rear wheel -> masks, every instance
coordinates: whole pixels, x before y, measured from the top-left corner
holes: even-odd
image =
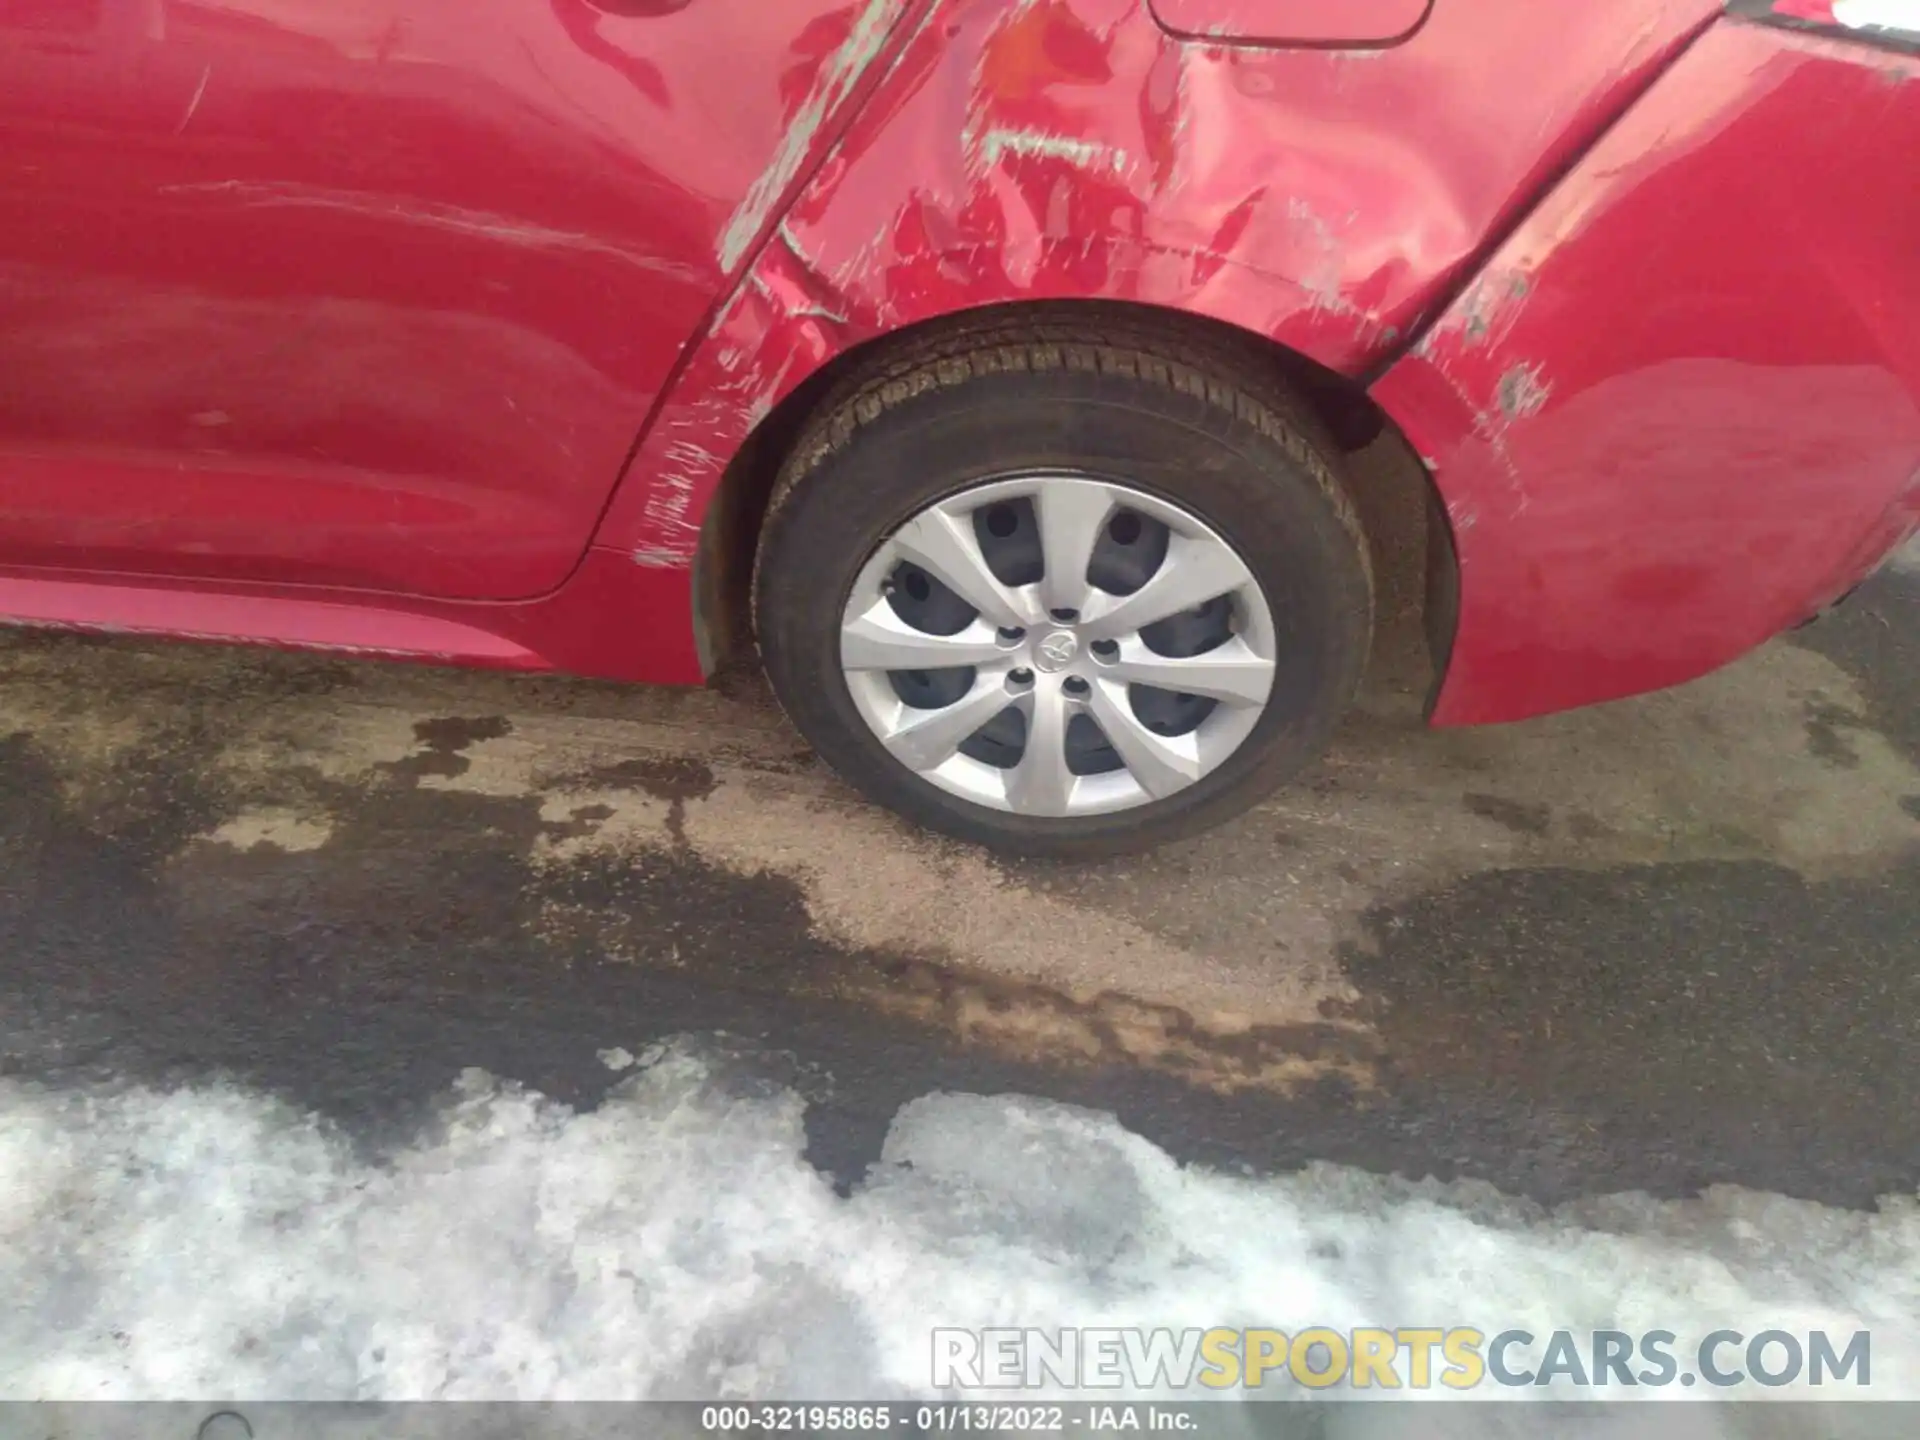
[[[1332,447],[1230,348],[1197,350],[1152,334],[1039,330],[1029,325],[903,355],[883,374],[831,400],[789,459],[765,525],[755,595],[757,630],[775,692],[803,734],[836,769],[880,802],[928,826],[1009,852],[1086,857],[1138,849],[1214,824],[1252,804],[1316,757],[1357,686],[1372,622],[1364,537],[1332,470]]]

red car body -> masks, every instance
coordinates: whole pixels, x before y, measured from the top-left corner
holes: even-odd
[[[752,441],[875,338],[993,305],[1097,300],[1185,311],[1248,331],[1365,389],[1426,463],[1453,547],[1437,724],[1506,720],[1679,682],[1720,665],[1840,595],[1920,522],[1920,190],[1901,166],[1920,150],[1920,57],[1836,32],[1825,0],[1774,6],[1810,24],[1788,29],[1708,0],[1613,0],[1604,6],[1473,0],[0,0],[0,617],[673,682],[699,681],[727,586],[741,583],[723,521]]]

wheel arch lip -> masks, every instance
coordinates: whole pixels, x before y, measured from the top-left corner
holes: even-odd
[[[1543,201],[1415,347],[1371,388],[1427,461],[1459,551],[1460,612],[1453,648],[1432,712],[1438,725],[1512,720],[1669,686],[1709,672],[1815,612],[1852,586],[1920,522],[1920,306],[1900,239],[1920,232],[1920,198],[1879,180],[1878,146],[1909,153],[1920,139],[1920,59],[1736,21],[1717,22]]]

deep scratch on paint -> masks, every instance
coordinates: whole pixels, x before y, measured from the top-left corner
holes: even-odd
[[[822,67],[802,105],[791,121],[775,154],[739,203],[719,239],[717,253],[722,269],[732,272],[765,227],[769,217],[811,151],[820,127],[854,88],[879,55],[888,36],[911,0],[867,0],[843,43]]]
[[[1531,416],[1539,411],[1551,394],[1552,385],[1543,379],[1539,364],[1518,364],[1505,372],[1498,383],[1496,397],[1502,414],[1508,422]]]
[[[1084,170],[1126,175],[1133,164],[1126,152],[1109,145],[1029,128],[996,127],[986,131],[979,139],[978,152],[983,165],[990,169],[1008,155],[1055,158]]]

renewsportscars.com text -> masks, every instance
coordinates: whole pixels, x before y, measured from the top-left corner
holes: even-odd
[[[1165,1329],[935,1329],[930,1380],[941,1391],[1044,1389],[1048,1390],[1221,1391],[1291,1383],[1311,1388],[1474,1390],[1485,1386],[1578,1388],[1847,1386],[1864,1389],[1871,1385],[1871,1334],[1867,1331],[1717,1330],[1687,1341],[1672,1331],[1560,1330],[1542,1333],[1462,1327],[1335,1328],[1315,1326],[1292,1333],[1264,1328]]]

